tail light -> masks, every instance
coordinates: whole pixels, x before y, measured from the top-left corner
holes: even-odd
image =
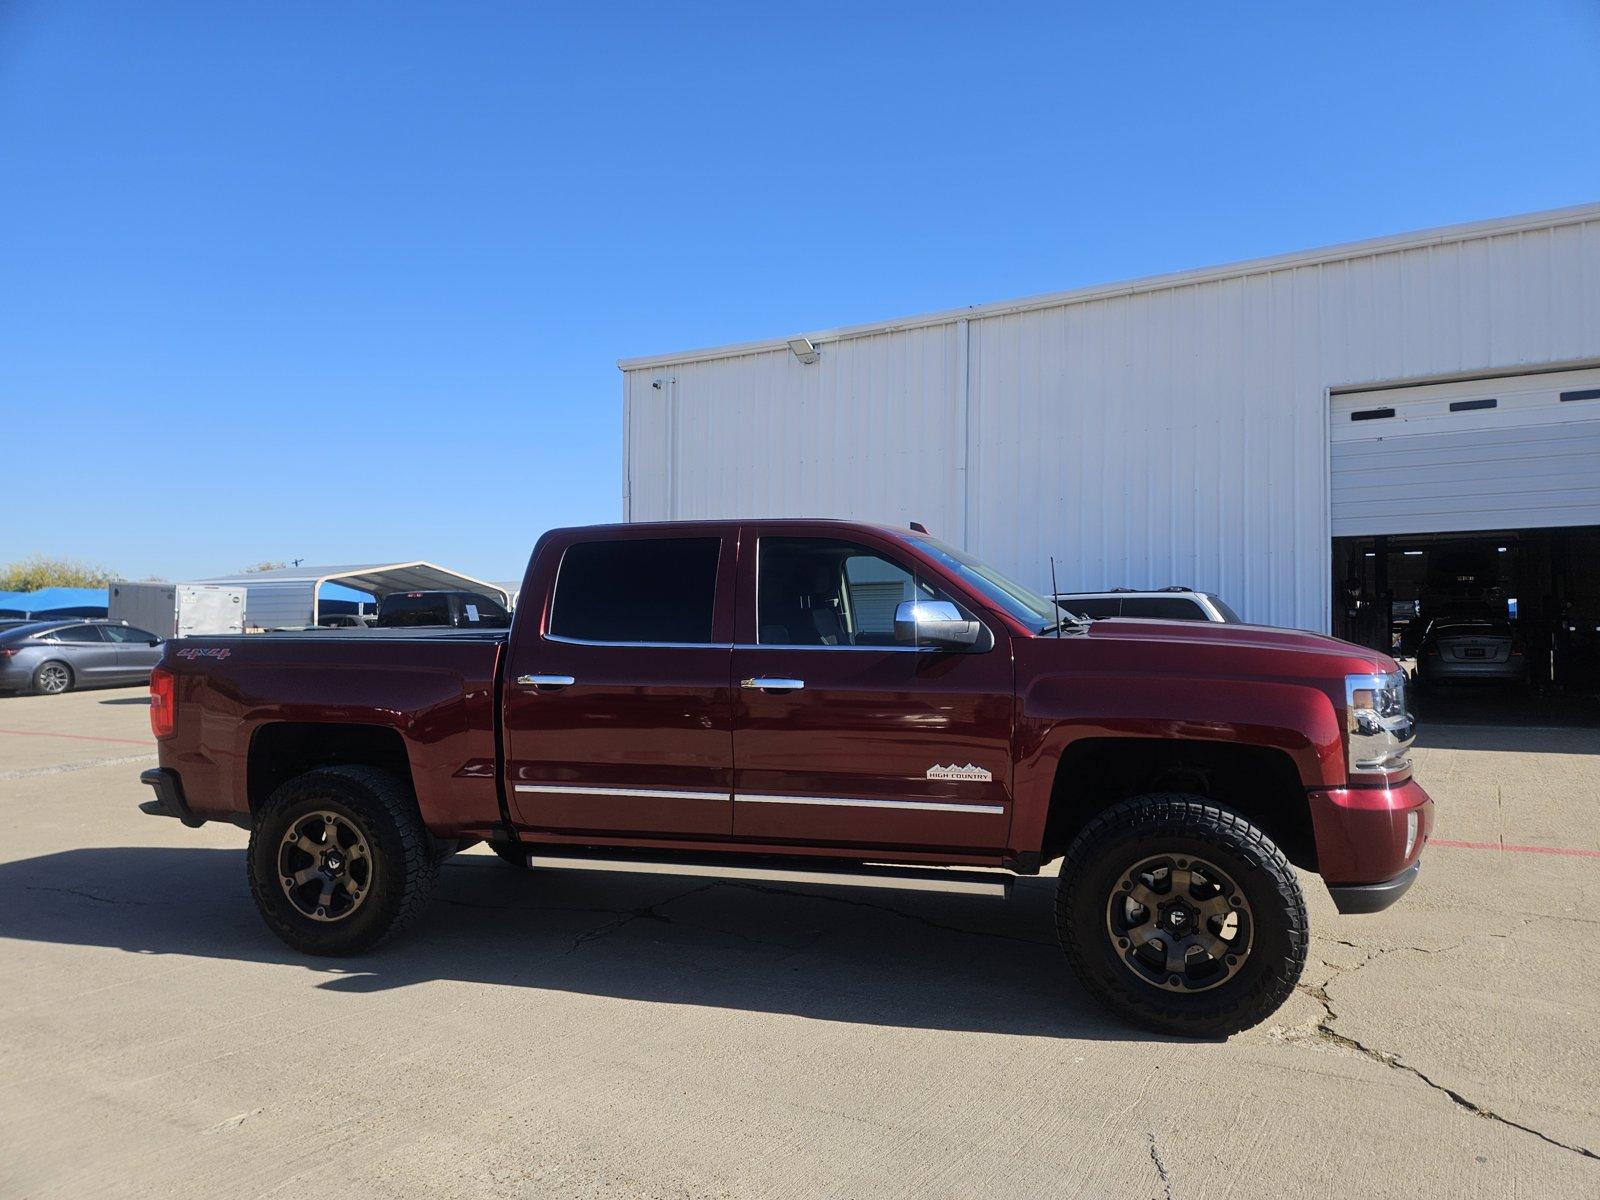
[[[174,701],[175,691],[175,678],[171,671],[157,665],[152,671],[149,684],[150,696],[150,724],[153,735],[157,738],[170,737],[174,731],[175,715]]]

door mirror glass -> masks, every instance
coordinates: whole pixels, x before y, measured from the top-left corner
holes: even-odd
[[[919,600],[902,602],[895,611],[894,632],[896,642],[905,645],[933,647],[965,647],[974,645],[979,638],[981,627],[978,621],[965,618],[955,604],[947,601]]]

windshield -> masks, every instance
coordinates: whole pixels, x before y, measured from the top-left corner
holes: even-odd
[[[962,551],[927,536],[915,536],[921,546],[956,574],[970,587],[1013,618],[1040,632],[1054,628],[1062,616],[1062,611],[1050,600],[1004,576],[993,568]]]

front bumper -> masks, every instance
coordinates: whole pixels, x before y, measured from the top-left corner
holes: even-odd
[[[1415,878],[1417,864],[1434,826],[1433,800],[1413,779],[1393,787],[1366,787],[1317,790],[1308,794],[1320,873],[1338,904],[1342,892],[1349,909],[1340,904],[1341,911],[1376,911],[1395,902]]]
[[[141,773],[140,782],[155,789],[155,799],[142,802],[138,807],[146,814],[172,817],[178,819],[186,826],[196,829],[205,823],[205,818],[196,816],[187,805],[182,789],[181,780],[176,771],[165,768],[152,768]]]

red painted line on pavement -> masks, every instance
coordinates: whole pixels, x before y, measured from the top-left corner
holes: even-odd
[[[126,739],[41,731],[27,731],[8,729],[0,729],[0,734],[18,736],[53,737],[58,738],[146,746],[152,744],[153,739]]]
[[[1441,847],[1556,855],[1600,858],[1600,850],[1577,848],[1567,848],[1465,841],[1430,838],[1428,844]]]

